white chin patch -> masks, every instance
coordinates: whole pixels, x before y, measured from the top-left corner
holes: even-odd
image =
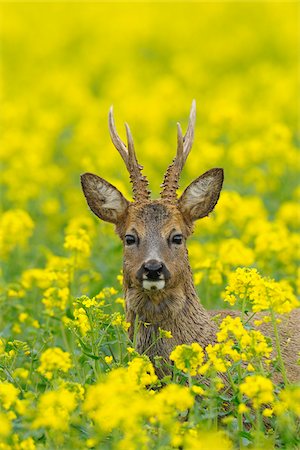
[[[149,290],[154,290],[152,291],[159,290],[160,290],[164,288],[165,286],[165,280],[149,281],[151,280],[143,280],[143,288]]]

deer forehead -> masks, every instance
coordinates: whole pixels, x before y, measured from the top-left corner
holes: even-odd
[[[135,229],[140,236],[168,236],[174,229],[179,232],[185,232],[185,225],[181,214],[177,207],[160,203],[156,201],[142,205],[132,205],[128,208],[128,212],[126,224],[126,230]]]

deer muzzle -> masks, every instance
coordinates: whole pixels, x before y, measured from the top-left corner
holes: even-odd
[[[159,290],[164,288],[167,280],[171,276],[165,265],[162,261],[152,259],[147,261],[142,265],[137,274],[137,278],[141,283],[144,289],[149,290]]]

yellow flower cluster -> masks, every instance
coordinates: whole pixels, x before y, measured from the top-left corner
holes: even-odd
[[[57,347],[52,347],[44,351],[40,357],[40,365],[37,370],[45,377],[50,381],[56,373],[59,372],[67,373],[72,366],[71,357],[69,353],[64,351]]]
[[[107,434],[115,430],[122,434],[122,448],[135,441],[134,448],[144,448],[150,440],[145,427],[140,426],[145,421],[153,424],[157,423],[168,428],[173,424],[179,411],[184,411],[193,406],[194,399],[188,388],[182,386],[171,384],[159,391],[148,391],[144,389],[143,385],[157,381],[151,363],[145,359],[138,357],[133,360],[127,369],[119,368],[112,371],[95,385],[88,388],[83,407],[84,412],[92,419],[100,435]]]
[[[232,443],[228,437],[225,432],[219,431],[204,432],[203,430],[191,429],[186,434],[182,440],[183,448],[191,450],[204,450],[213,449],[232,450]]]
[[[112,320],[111,324],[114,326],[120,326],[123,330],[127,331],[129,329],[130,325],[130,323],[125,320],[123,315],[119,313],[114,313],[112,316]]]
[[[1,215],[0,222],[0,257],[6,257],[13,250],[18,246],[23,247],[26,245],[33,232],[34,227],[34,223],[30,216],[26,211],[19,209],[12,209],[5,212]]]
[[[192,376],[196,375],[199,371],[204,359],[204,353],[202,347],[197,343],[193,343],[190,345],[185,345],[187,344],[180,345],[175,348],[170,355],[170,358],[175,364],[178,369],[186,373],[188,373]]]
[[[156,383],[157,379],[153,366],[150,362],[147,357],[141,357],[139,358],[137,357],[130,361],[128,367],[128,372],[137,385],[145,386],[150,385]]]
[[[248,362],[248,371],[255,370],[253,366],[256,363],[260,365],[262,358],[269,358],[273,348],[268,344],[266,337],[259,331],[255,330],[248,330],[244,327],[240,317],[235,317],[227,316],[222,322],[217,333],[217,343],[208,345],[205,349],[207,357],[205,361],[203,349],[196,343],[189,345],[183,345],[177,346],[171,354],[170,359],[175,362],[176,367],[184,372],[194,376],[198,374],[204,375],[212,368],[217,372],[225,373],[232,364],[238,362]]]
[[[224,292],[224,300],[233,305],[239,300],[244,306],[248,301],[251,305],[253,312],[272,310],[272,311],[280,314],[289,313],[294,309],[299,307],[300,303],[295,296],[291,287],[286,281],[276,282],[275,280],[262,277],[256,269],[239,268],[233,273],[229,275],[229,283]]]
[[[267,341],[264,335],[259,330],[248,330],[244,327],[240,317],[236,317],[226,316],[220,325],[217,337],[218,342],[223,342],[227,340],[227,345],[230,344],[233,346],[238,343],[240,347],[240,358],[245,361],[248,361],[252,358],[257,357],[261,358],[262,357],[269,358],[272,351],[272,348]],[[236,342],[231,341],[232,337]]]
[[[65,388],[59,388],[58,390],[45,392],[39,398],[35,418],[31,426],[36,429],[42,427],[50,430],[59,431],[67,431],[69,427],[70,415],[76,407],[77,403],[76,398],[76,394]]]
[[[19,391],[12,383],[6,382],[1,382],[0,385],[0,398],[1,406],[6,410],[10,409],[12,405],[14,405],[18,399]]]
[[[274,406],[274,412],[278,415],[283,415],[289,412],[293,412],[296,417],[300,417],[300,386],[290,386],[280,391],[278,398],[280,400],[276,402]]]
[[[50,287],[44,291],[44,295],[42,299],[42,302],[45,306],[46,311],[52,316],[59,310],[61,311],[65,311],[66,307],[70,294],[68,287],[59,288],[55,287]]]
[[[272,403],[274,400],[274,388],[273,384],[271,380],[261,375],[255,375],[251,376],[247,376],[244,382],[240,384],[239,389],[241,393],[245,395],[250,399],[252,403],[254,408],[257,409],[264,404]]]
[[[90,237],[84,229],[80,228],[79,227],[76,234],[70,234],[66,235],[65,240],[64,246],[67,250],[71,250],[77,256],[81,258],[90,256],[91,246]]]

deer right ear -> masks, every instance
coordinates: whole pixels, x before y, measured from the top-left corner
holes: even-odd
[[[185,218],[192,222],[208,215],[214,208],[219,198],[222,187],[224,177],[223,173],[223,169],[215,168],[204,173],[190,184],[186,189],[178,201],[180,210]]]
[[[90,173],[81,174],[81,183],[83,191],[90,209],[101,219],[105,221],[117,224],[125,213],[129,204],[129,203],[118,189],[105,180],[96,175]]]

